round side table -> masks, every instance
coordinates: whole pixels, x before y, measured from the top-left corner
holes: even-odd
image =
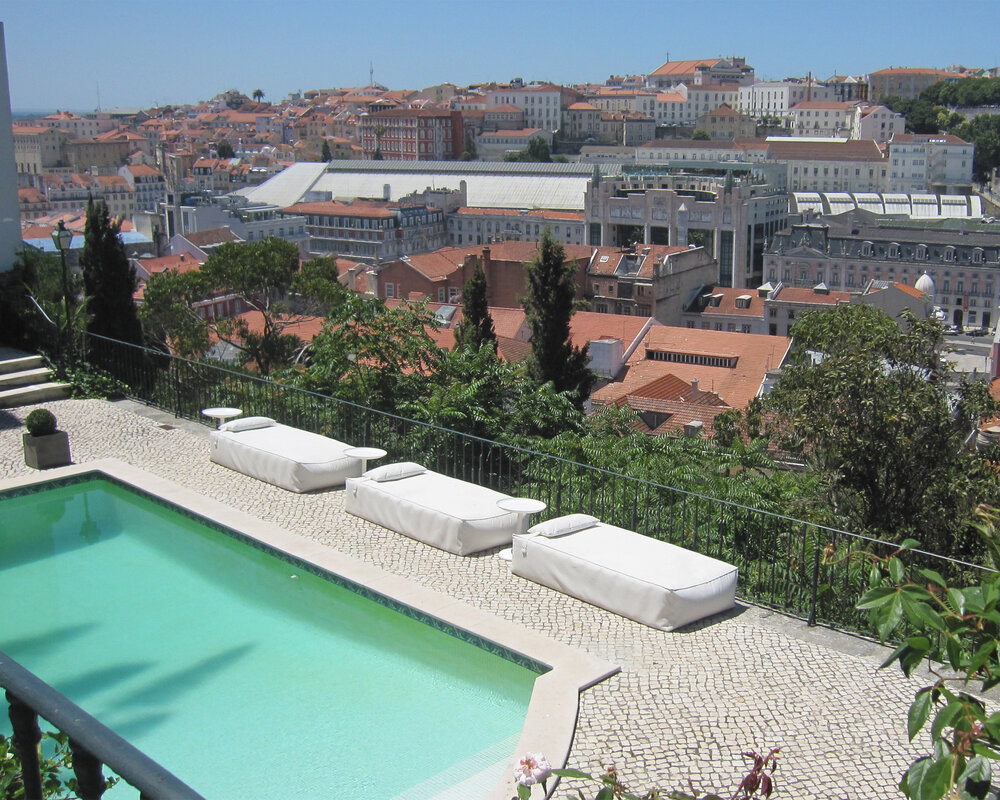
[[[527,519],[529,515],[543,511],[547,508],[547,503],[530,498],[509,497],[498,500],[496,504],[502,510],[517,514],[518,518],[517,523],[518,531],[523,533],[527,528]]]
[[[228,419],[234,417],[239,416],[243,413],[241,409],[232,407],[213,407],[204,409],[200,412],[206,416],[217,420],[217,427],[221,428],[221,425]]]
[[[368,460],[376,460],[384,457],[388,454],[384,449],[371,447],[352,447],[344,450],[345,455],[352,458],[357,458],[361,460],[362,470],[362,475],[367,469]]]

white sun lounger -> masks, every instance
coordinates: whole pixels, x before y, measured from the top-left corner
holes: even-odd
[[[713,558],[624,529],[602,523],[593,518],[583,519],[584,515],[574,515],[548,521],[532,527],[527,533],[513,537],[512,570],[515,574],[652,627],[668,631],[734,606],[738,572],[736,567]],[[561,531],[559,522],[578,518],[579,526],[564,523]]]
[[[466,555],[512,542],[513,533],[519,532],[519,515],[501,510],[496,502],[509,496],[499,492],[428,470],[410,461],[399,464],[391,464],[368,471],[362,477],[349,479],[346,483],[343,508],[350,513],[435,547],[460,555]]]
[[[347,478],[360,475],[362,466],[361,459],[346,456],[344,452],[350,445],[324,436],[274,422],[268,418],[258,417],[234,420],[223,424],[220,429],[211,433],[211,461],[260,480],[294,492],[302,492],[341,485]]]

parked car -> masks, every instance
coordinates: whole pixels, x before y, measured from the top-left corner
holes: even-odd
[[[974,337],[979,337],[986,336],[989,332],[989,330],[981,327],[979,328],[975,328],[967,331],[967,335]]]

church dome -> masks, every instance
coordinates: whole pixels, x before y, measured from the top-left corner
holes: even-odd
[[[915,288],[924,294],[933,298],[935,293],[935,285],[932,278],[927,271],[925,271],[917,280],[915,284]]]

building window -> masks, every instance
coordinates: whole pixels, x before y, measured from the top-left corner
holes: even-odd
[[[393,283],[385,283],[385,296],[388,300],[395,297],[395,288]]]

